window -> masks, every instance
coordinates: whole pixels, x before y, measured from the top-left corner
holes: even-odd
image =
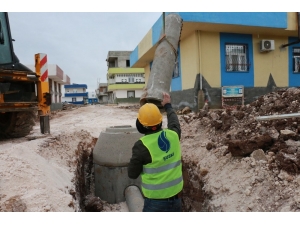
[[[129,77],[128,80],[129,83],[134,83],[134,77]]]
[[[127,98],[135,98],[135,91],[127,91]]]
[[[249,70],[247,58],[247,45],[239,44],[226,44],[226,71],[247,71]]]
[[[76,102],[76,98],[72,98],[72,102]]]
[[[130,60],[126,60],[126,67],[130,67]]]
[[[116,63],[114,62],[109,62],[109,67],[112,68],[116,67]]]
[[[293,50],[293,69],[294,73],[300,73],[300,47],[294,47]]]
[[[6,14],[2,13],[0,15],[0,60],[1,64],[11,63],[12,61],[12,56],[10,48],[9,37],[8,24],[6,20],[5,15]]]

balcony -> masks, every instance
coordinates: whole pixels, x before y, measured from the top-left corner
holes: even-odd
[[[65,97],[88,97],[88,92],[84,93],[65,93]]]
[[[108,71],[108,75],[117,74],[144,74],[145,72],[144,68],[109,68]]]
[[[109,91],[118,90],[141,90],[145,87],[145,83],[119,83],[117,84],[110,84],[108,87],[108,93]]]

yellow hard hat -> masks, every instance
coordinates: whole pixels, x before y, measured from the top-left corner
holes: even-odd
[[[144,126],[148,127],[149,126],[154,126],[160,124],[162,121],[162,115],[156,105],[152,103],[147,103],[140,107],[138,114],[138,119],[140,123]]]

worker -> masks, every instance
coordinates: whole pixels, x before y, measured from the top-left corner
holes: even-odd
[[[171,102],[171,96],[167,93],[163,93],[163,99],[161,103],[167,113],[168,129],[162,129],[162,115],[159,109],[155,104],[147,103],[140,107],[136,124],[137,130],[145,136],[136,141],[132,149],[132,156],[129,163],[128,170],[128,177],[132,179],[137,179],[141,175],[141,189],[144,196],[144,203],[143,212],[178,212],[182,211],[181,198],[181,194],[183,187],[183,183],[180,142],[181,132],[180,124],[176,113],[172,107]]]

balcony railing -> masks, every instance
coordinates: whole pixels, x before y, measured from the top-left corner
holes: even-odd
[[[65,93],[65,97],[88,97],[88,92],[84,93]]]

